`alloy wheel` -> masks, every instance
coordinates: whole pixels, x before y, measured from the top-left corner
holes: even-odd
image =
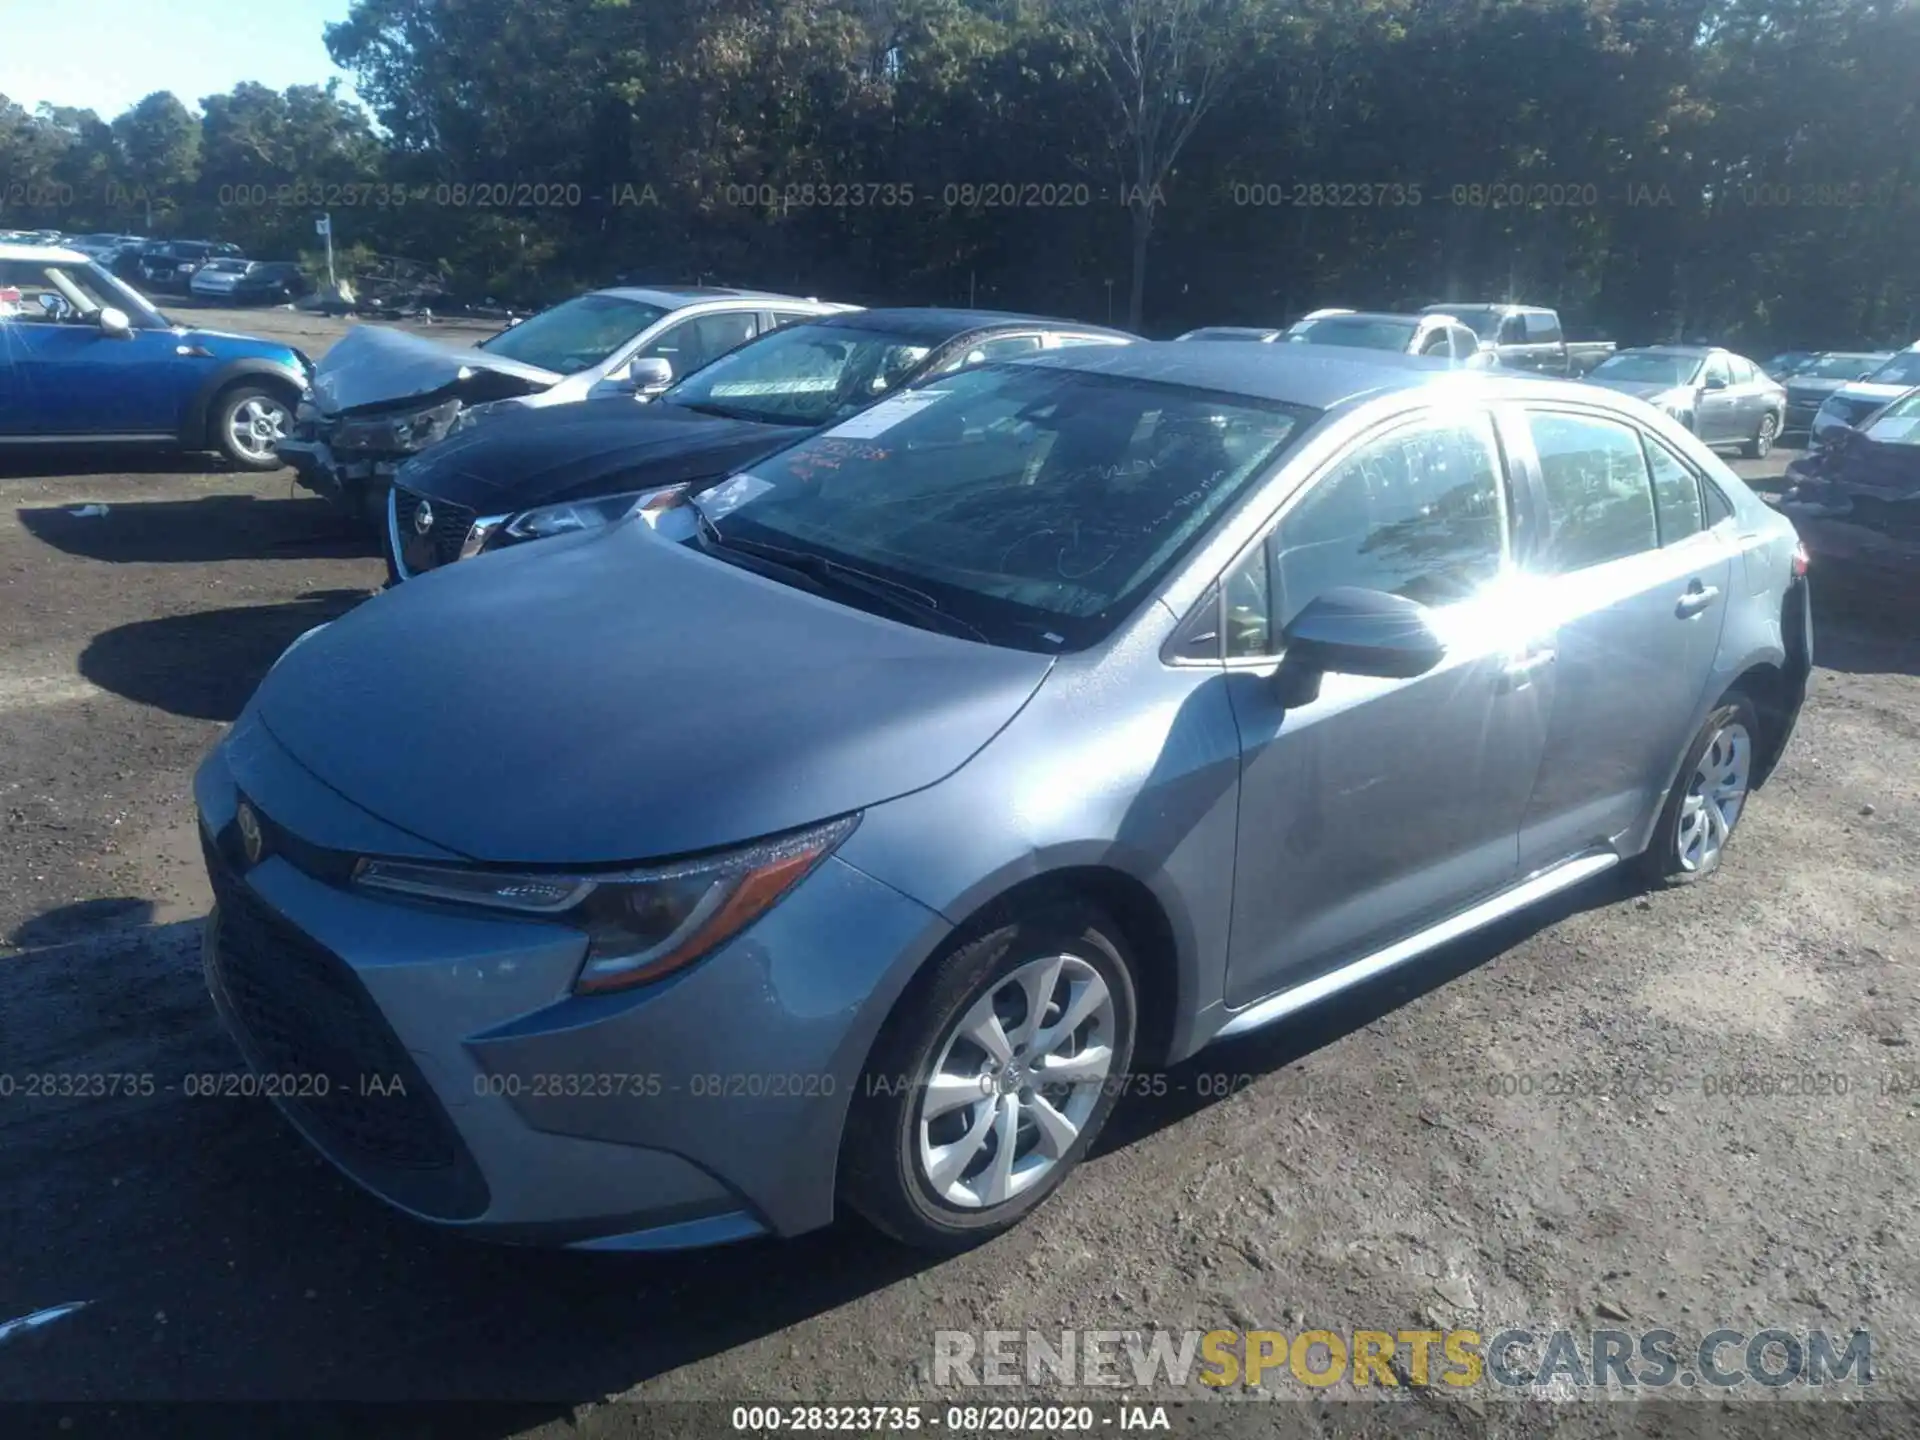
[[[1690,873],[1711,868],[1724,848],[1747,798],[1752,754],[1752,740],[1746,726],[1734,720],[1717,731],[1706,746],[1697,763],[1679,812],[1676,850],[1681,868]]]
[[[254,461],[265,461],[273,456],[275,444],[282,438],[289,418],[287,408],[269,397],[256,395],[249,397],[234,409],[227,422],[228,436],[235,450]]]
[[[1776,435],[1777,423],[1773,415],[1769,414],[1762,417],[1754,444],[1757,459],[1768,457]]]
[[[1095,966],[1074,955],[1056,954],[1027,962],[999,979],[959,1016],[942,1042],[917,1105],[918,1158],[922,1179],[946,1204],[979,1210],[1003,1204],[1043,1180],[1067,1155],[1100,1102],[1115,1057],[1116,1015],[1113,994]]]

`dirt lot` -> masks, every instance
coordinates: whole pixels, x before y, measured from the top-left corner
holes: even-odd
[[[184,1076],[235,1068],[196,974],[197,921],[207,902],[187,803],[190,771],[288,640],[363,599],[382,577],[378,554],[274,475],[259,479],[198,470],[180,459],[65,456],[0,473],[0,1068],[16,1082],[0,1112],[0,1321],[69,1300],[88,1308],[0,1346],[0,1399],[497,1399],[532,1403],[481,1428],[511,1434],[617,1394],[656,1399],[953,1400],[931,1382],[936,1329],[1322,1328],[1668,1326],[1689,1345],[1710,1329],[1872,1330],[1876,1392],[1913,1400],[1920,1329],[1920,1055],[1914,1044],[1920,898],[1920,591],[1852,593],[1823,575],[1816,634],[1820,671],[1789,758],[1752,806],[1727,869],[1709,885],[1637,897],[1608,881],[1262,1036],[1211,1051],[1120,1109],[1099,1155],[1029,1225],[965,1258],[929,1265],[851,1224],[797,1242],[654,1260],[504,1251],[447,1240],[392,1215],[318,1163],[260,1100],[187,1098]],[[151,1076],[151,1094],[27,1098],[24,1077],[45,1073]],[[337,324],[253,311],[227,327],[278,330],[317,351]],[[1706,1095],[1741,1074],[1816,1094]],[[1854,1412],[1862,1431],[1910,1432],[1891,1406]]]

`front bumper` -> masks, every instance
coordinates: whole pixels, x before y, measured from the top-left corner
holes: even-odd
[[[275,455],[294,470],[297,483],[340,507],[357,513],[363,497],[371,488],[389,485],[401,457],[368,457],[340,458],[325,441],[296,435],[281,439],[275,446]]]
[[[250,1066],[274,1079],[276,1103],[307,1140],[362,1186],[415,1217],[488,1239],[597,1248],[675,1248],[766,1233],[793,1234],[831,1222],[840,1131],[875,1033],[905,977],[948,929],[935,914],[838,859],[829,860],[742,936],[676,978],[629,993],[579,998],[570,992],[586,947],[579,932],[556,924],[379,900],[349,890],[293,836],[379,841],[382,824],[321,787],[252,721],[242,718],[240,744],[222,743],[203,764],[194,787],[219,905],[206,946],[209,991]],[[242,791],[268,822],[268,854],[247,868],[234,819]],[[325,1074],[332,1110],[311,1094]]]

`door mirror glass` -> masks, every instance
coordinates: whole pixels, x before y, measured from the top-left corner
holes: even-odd
[[[1342,586],[1316,595],[1285,628],[1282,635],[1286,668],[1382,678],[1412,678],[1432,670],[1444,657],[1445,647],[1429,625],[1425,606],[1386,592]]]
[[[132,328],[130,320],[126,313],[116,308],[108,307],[99,311],[96,317],[99,327],[103,334],[116,337],[131,336]]]

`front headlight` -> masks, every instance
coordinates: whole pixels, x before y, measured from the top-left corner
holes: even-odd
[[[531,540],[598,528],[622,519],[637,507],[638,503],[653,496],[657,492],[650,490],[561,503],[529,510],[514,516],[505,526],[506,534],[516,540]]]
[[[333,448],[340,450],[367,450],[404,453],[422,449],[445,437],[462,407],[460,400],[451,400],[430,408],[408,414],[351,420],[342,423],[333,438]]]
[[[573,988],[579,993],[598,993],[646,984],[693,963],[737,935],[772,907],[847,838],[859,817],[848,817],[718,855],[610,874],[520,874],[369,859],[358,862],[353,879],[359,887],[410,897],[560,919],[589,935],[589,951]]]

